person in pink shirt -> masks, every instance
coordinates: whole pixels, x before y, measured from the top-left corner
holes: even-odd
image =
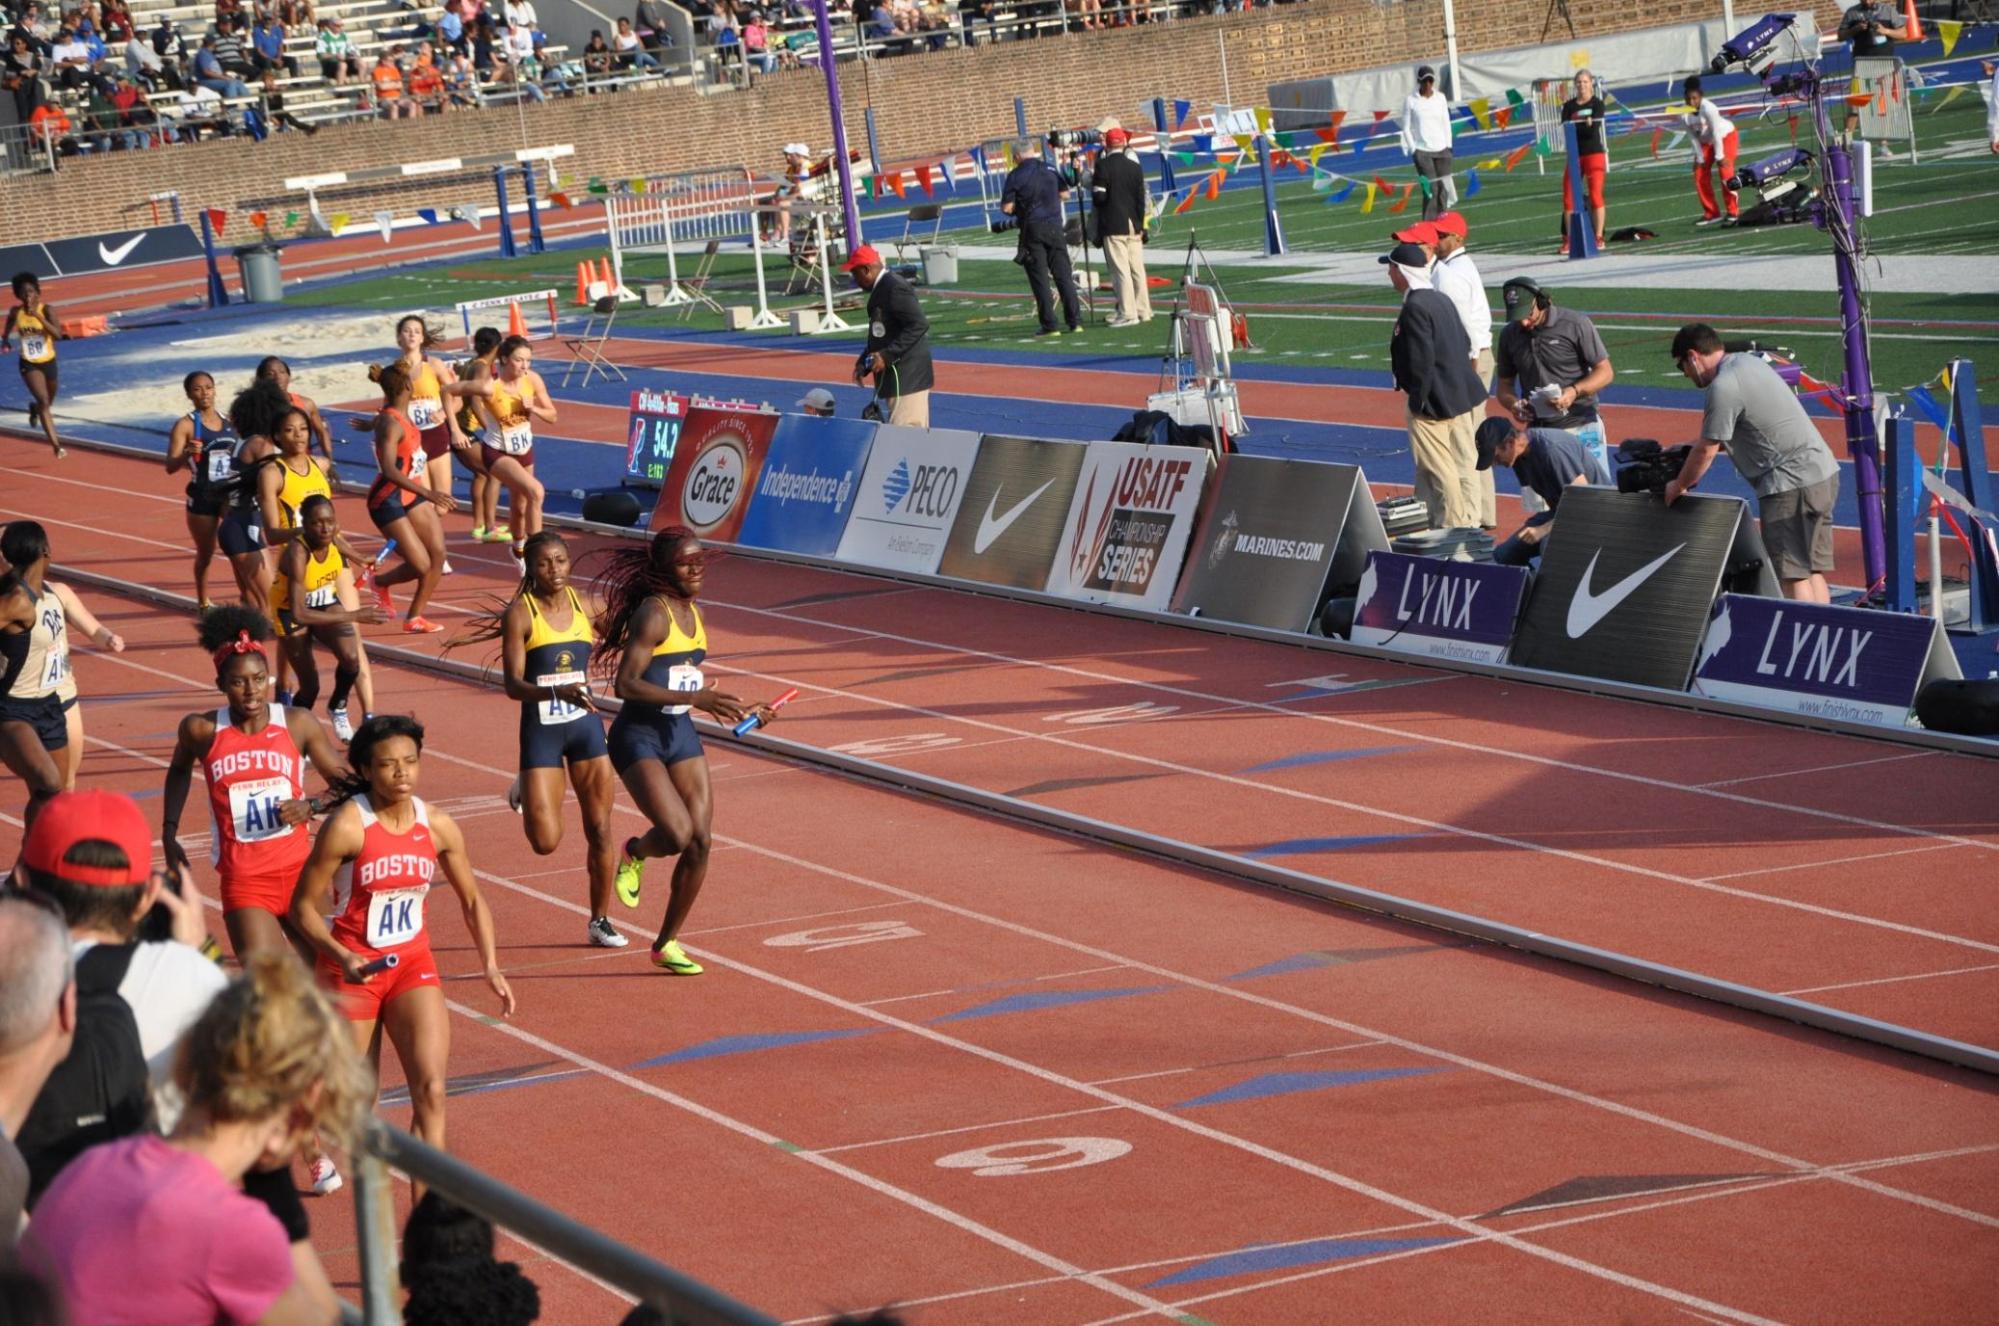
[[[344,1144],[358,1127],[373,1087],[344,1022],[295,955],[277,950],[256,955],[187,1031],[175,1075],[185,1106],[170,1136],[143,1134],[92,1148],[68,1165],[38,1203],[22,1242],[24,1262],[60,1285],[72,1320],[97,1326],[209,1326],[210,1322],[267,1326],[323,1326],[338,1319],[339,1303],[321,1277],[299,1275],[285,1228],[266,1205],[241,1190],[245,1174],[285,1164],[313,1130]]]

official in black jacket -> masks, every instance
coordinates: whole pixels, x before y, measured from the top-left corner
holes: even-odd
[[[1108,324],[1113,327],[1130,326],[1153,317],[1144,259],[1145,237],[1150,215],[1149,193],[1141,165],[1127,150],[1129,135],[1123,128],[1113,128],[1105,134],[1105,148],[1095,168],[1092,202],[1116,299],[1116,314]]]
[[[1391,362],[1395,385],[1407,397],[1407,425],[1416,472],[1415,495],[1425,503],[1433,528],[1467,528],[1479,525],[1479,490],[1475,433],[1487,394],[1472,365],[1469,339],[1453,301],[1431,287],[1428,257],[1420,246],[1404,241],[1379,260],[1388,266],[1391,284],[1405,296],[1391,338]]]
[[[877,396],[889,402],[887,423],[929,428],[929,397],[934,378],[927,322],[913,289],[905,279],[885,271],[884,263],[874,246],[860,245],[842,266],[868,294],[868,339],[853,371],[856,384],[873,377]]]

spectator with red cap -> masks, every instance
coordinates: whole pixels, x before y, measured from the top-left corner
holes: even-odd
[[[1433,263],[1437,255],[1438,229],[1431,221],[1422,220],[1392,232],[1391,237],[1399,243],[1416,245],[1422,249],[1426,260]]]
[[[1474,369],[1481,384],[1489,393],[1494,369],[1492,346],[1492,311],[1477,268],[1466,249],[1469,228],[1463,216],[1455,211],[1446,211],[1431,223],[1436,234],[1435,257],[1430,273],[1433,287],[1451,300],[1463,323],[1470,342]],[[1480,525],[1489,530],[1497,525],[1496,494],[1490,469],[1479,471]]]
[[[868,407],[880,417],[880,400],[888,400],[886,422],[927,429],[930,425],[929,398],[934,379],[927,320],[911,285],[901,277],[887,271],[877,249],[865,243],[854,249],[840,270],[851,273],[859,287],[867,292],[868,338],[853,371],[857,385],[872,377],[877,401]]]
[[[1116,299],[1116,316],[1107,324],[1113,327],[1129,326],[1150,320],[1153,316],[1143,254],[1151,210],[1143,169],[1128,149],[1130,134],[1116,126],[1105,133],[1105,148],[1095,166],[1092,190],[1098,228]]]

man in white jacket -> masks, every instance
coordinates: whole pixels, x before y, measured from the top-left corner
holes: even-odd
[[[1696,225],[1734,224],[1738,217],[1739,193],[1723,184],[1721,190],[1726,210],[1726,220],[1709,171],[1717,169],[1723,182],[1735,176],[1738,140],[1735,126],[1703,92],[1700,77],[1696,75],[1685,79],[1685,101],[1692,112],[1683,119],[1695,144],[1695,185],[1703,216]]]
[[[1479,272],[1466,247],[1469,229],[1464,217],[1456,211],[1446,211],[1435,220],[1435,260],[1430,270],[1433,287],[1449,297],[1464,325],[1469,340],[1474,369],[1482,386],[1489,392],[1493,381],[1495,361],[1492,349],[1493,313]],[[1495,487],[1490,469],[1478,473],[1480,526],[1490,529],[1497,525]]]
[[[1430,221],[1455,206],[1457,195],[1452,178],[1452,140],[1447,99],[1436,89],[1436,75],[1433,68],[1425,64],[1417,69],[1417,89],[1407,97],[1400,120],[1400,139],[1403,150],[1410,156],[1425,190],[1422,218]]]
[[[1987,128],[1986,132],[1990,153],[1999,154],[1999,65],[1990,60],[1982,62],[1982,70],[1990,81],[1988,86],[1980,90],[1986,102],[1987,116]]]

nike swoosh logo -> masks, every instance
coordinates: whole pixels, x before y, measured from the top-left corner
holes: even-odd
[[[1568,637],[1574,640],[1584,635],[1621,604],[1680,551],[1686,546],[1683,542],[1629,574],[1601,593],[1591,589],[1600,549],[1594,553],[1568,608],[1566,626]]]
[[[980,522],[973,545],[975,555],[982,555],[1053,483],[1052,478],[1000,515],[994,515],[1001,490],[996,489]]]
[[[107,247],[99,240],[98,247],[101,259],[109,266],[115,266],[122,262],[145,238],[145,234],[139,234],[114,249]]]

